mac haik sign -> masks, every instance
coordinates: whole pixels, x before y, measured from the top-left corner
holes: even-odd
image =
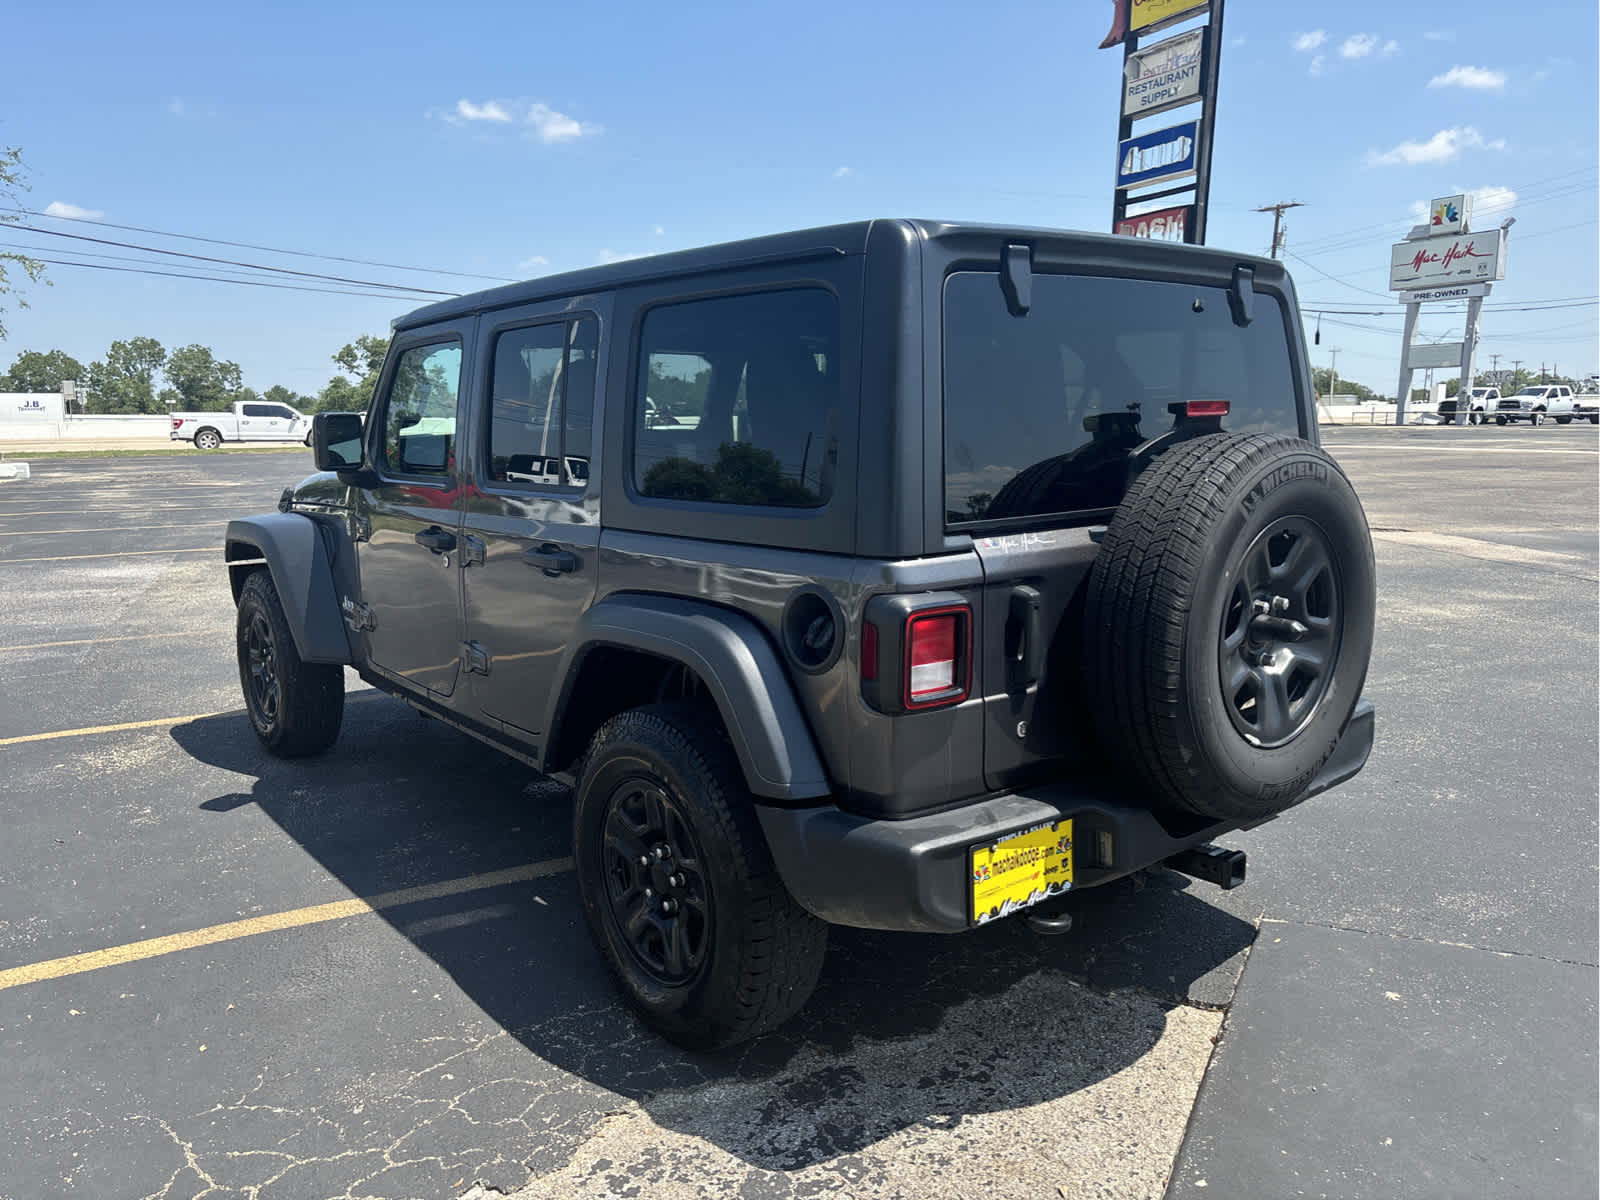
[[[1390,290],[1405,291],[1435,288],[1503,279],[1505,274],[1504,238],[1500,229],[1483,233],[1442,235],[1394,244],[1391,251]]]

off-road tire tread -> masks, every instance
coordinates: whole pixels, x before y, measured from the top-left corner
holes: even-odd
[[[753,802],[732,747],[718,720],[701,706],[686,702],[666,702],[628,711],[612,718],[596,731],[584,760],[580,791],[604,761],[609,746],[629,741],[650,747],[686,779],[704,780],[699,807],[712,820],[712,829],[696,829],[704,854],[714,854],[711,841],[729,852],[743,893],[732,901],[720,896],[716,908],[719,920],[732,916],[744,920],[742,961],[733,968],[733,1009],[713,1028],[658,1027],[672,1039],[701,1050],[717,1050],[741,1043],[778,1027],[800,1010],[815,989],[826,953],[827,925],[795,902],[779,876],[753,808]],[[727,972],[727,965],[711,962],[707,969]]]
[[[345,701],[344,670],[339,664],[306,663],[301,659],[270,572],[261,568],[249,573],[240,591],[236,640],[241,679],[248,701],[249,683],[243,643],[250,605],[259,603],[265,611],[278,657],[277,672],[281,691],[278,728],[272,735],[264,735],[251,720],[252,727],[268,750],[283,758],[303,757],[322,752],[335,743],[341,727]]]
[[[1134,482],[1110,524],[1091,574],[1086,613],[1088,663],[1101,743],[1122,750],[1118,762],[1138,774],[1161,802],[1176,809],[1214,818],[1251,817],[1292,801],[1311,781],[1334,750],[1289,784],[1261,787],[1245,808],[1202,766],[1187,761],[1180,729],[1191,717],[1185,691],[1183,634],[1198,582],[1197,575],[1208,537],[1241,479],[1288,450],[1316,455],[1349,483],[1339,466],[1317,447],[1301,439],[1278,436],[1221,434],[1196,439],[1163,453]]]

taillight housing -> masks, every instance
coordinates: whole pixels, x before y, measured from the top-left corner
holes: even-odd
[[[936,709],[959,704],[969,696],[973,685],[973,612],[969,601],[956,592],[876,596],[868,603],[863,617],[860,674],[863,697],[871,707],[889,714]]]
[[[181,427],[183,419],[179,417],[173,417],[171,420],[171,428],[175,430]]]

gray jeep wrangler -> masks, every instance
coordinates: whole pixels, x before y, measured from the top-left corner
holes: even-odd
[[[1359,772],[1373,745],[1373,709],[1360,697],[1374,634],[1374,562],[1364,514],[1343,472],[1318,446],[1307,357],[1292,284],[1279,263],[1210,249],[1048,230],[882,220],[791,233],[543,278],[433,305],[399,319],[369,414],[320,414],[312,431],[318,473],[283,494],[278,513],[230,522],[226,533],[241,680],[252,725],[267,748],[286,757],[326,751],[341,725],[345,670],[574,788],[574,863],[586,918],[624,993],[650,1026],[691,1047],[722,1048],[773,1028],[801,1008],[821,973],[828,925],[951,933],[1016,913],[1043,931],[1068,924],[1067,895],[1162,863],[1227,887],[1243,880],[1243,854],[1210,845],[1219,834],[1256,825]]]

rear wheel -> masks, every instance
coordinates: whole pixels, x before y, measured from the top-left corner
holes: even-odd
[[[1505,415],[1495,415],[1495,423],[1500,426],[1504,426],[1508,423],[1508,419]]]
[[[1558,425],[1566,425],[1571,423],[1572,419],[1571,415],[1561,415],[1554,418]]]
[[[245,580],[238,603],[236,641],[239,671],[247,712],[256,735],[269,751],[283,757],[300,757],[324,751],[337,739],[345,703],[342,665],[307,663],[300,658],[272,578],[266,570],[256,570]]]
[[[777,874],[734,753],[716,719],[693,705],[674,703],[639,708],[612,719],[594,735],[579,782],[575,816],[574,853],[581,896],[589,928],[633,1007],[649,1026],[681,1045],[702,1050],[728,1047],[775,1028],[799,1010],[814,989],[825,956],[826,925],[795,903]]]
[[[1091,694],[1105,699],[1097,713],[1099,738],[1120,767],[1142,779],[1161,806],[1217,819],[1253,819],[1273,814],[1297,800],[1332,753],[1359,699],[1370,655],[1375,611],[1375,574],[1370,536],[1361,506],[1342,471],[1321,449],[1297,439],[1221,434],[1189,442],[1160,456],[1136,481],[1108,527],[1088,583],[1086,635]]]
[[[197,431],[192,442],[200,450],[213,450],[219,448],[222,443],[222,439],[218,431],[208,428]]]

